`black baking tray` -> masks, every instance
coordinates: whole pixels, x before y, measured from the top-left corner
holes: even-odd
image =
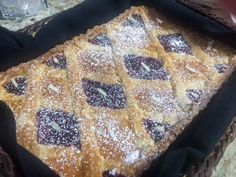
[[[175,19],[185,25],[214,38],[223,41],[232,47],[236,48],[236,34],[234,30],[229,29],[206,17],[199,14],[174,0],[138,0],[134,1],[128,0],[87,0],[73,8],[59,14],[47,24],[33,37],[23,33],[10,31],[0,27],[0,71],[4,71],[9,68],[23,62],[29,61],[29,59],[37,57],[56,45],[60,44],[76,35],[83,33],[97,25],[107,22],[117,16],[132,5],[144,5],[155,8],[162,13]],[[143,173],[142,177],[173,177],[182,176],[187,168],[191,165],[206,158],[220,138],[225,132],[228,126],[236,114],[236,73],[234,72],[227,82],[212,99],[207,108],[200,112],[192,122],[168,149],[168,150],[157,159],[154,160],[150,168]],[[0,144],[7,152],[21,171],[24,177],[56,177],[57,175],[39,160],[16,143],[15,120],[13,115],[10,110],[4,103],[0,102]]]

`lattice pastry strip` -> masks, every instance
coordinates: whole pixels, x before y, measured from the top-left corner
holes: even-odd
[[[209,72],[208,68],[203,64],[203,62],[194,56],[191,56],[191,58],[184,59],[185,55],[193,55],[188,53],[183,54],[179,55],[174,53],[174,50],[180,50],[176,48],[171,51],[163,47],[164,49],[166,61],[166,69],[171,74],[170,78],[171,84],[173,88],[174,94],[177,98],[182,108],[185,112],[189,112],[192,108],[195,103],[203,102],[203,100],[207,95],[207,90],[205,93],[206,86],[210,85],[208,79],[205,74],[205,73]],[[169,46],[162,43],[155,38],[159,35],[159,31],[155,31],[150,33],[153,35],[153,40],[157,43],[157,47],[162,45]],[[192,50],[189,45],[183,37],[180,38],[184,44],[185,42],[187,47]],[[173,33],[172,37],[175,38],[183,34],[180,33]],[[167,42],[172,39],[166,38]],[[173,57],[174,55],[179,57]],[[181,60],[181,55],[183,55],[182,58]],[[178,34],[178,36],[173,35]],[[171,54],[167,53],[171,52]]]
[[[128,56],[116,56],[120,58],[116,60],[119,73],[126,91],[127,97],[127,101],[129,113],[135,130],[137,135],[142,139],[143,138],[148,139],[148,137],[153,139],[153,144],[155,141],[158,146],[158,142],[164,138],[165,132],[169,130],[171,126],[176,123],[178,119],[178,115],[182,112],[177,102],[173,96],[172,91],[172,87],[168,80],[168,75],[164,68],[162,61],[157,59],[155,55],[148,54],[143,52],[136,52],[135,54],[131,53],[131,62],[137,62],[137,68],[142,69],[136,72],[136,76],[142,74],[142,72],[155,72],[155,69],[159,72],[153,74],[159,77],[150,78],[153,80],[147,80],[144,75],[142,79],[132,78],[133,77],[128,71],[133,67],[127,68],[124,63]],[[150,69],[146,70],[145,67],[149,68],[149,60],[154,63],[157,63],[158,68],[152,68],[156,65],[151,65],[152,67]],[[160,69],[158,65],[162,65],[160,71],[157,70]],[[161,77],[158,76],[161,72]],[[162,150],[159,148],[160,152]]]
[[[36,142],[31,143],[32,140],[34,140],[35,134],[30,134],[31,136],[27,137],[29,134],[30,129],[29,129],[33,123],[32,119],[27,119],[26,114],[29,115],[31,111],[31,110],[25,108],[31,108],[29,107],[31,106],[27,105],[30,96],[31,96],[33,92],[32,83],[32,79],[35,75],[33,73],[36,66],[35,62],[31,62],[26,65],[22,65],[17,68],[9,69],[11,70],[7,71],[11,73],[2,76],[5,78],[2,80],[1,87],[1,97],[3,97],[1,100],[5,101],[9,105],[13,112],[15,116],[16,120],[17,141],[21,144],[25,144],[25,149],[35,148],[36,144]],[[37,155],[38,154],[38,150],[35,150]],[[32,104],[35,105],[36,103]]]
[[[224,79],[224,75],[221,73],[228,73],[229,75],[232,70],[231,64],[235,63],[235,56],[234,58],[235,53],[232,49],[223,44],[218,41],[215,41],[205,36],[200,38],[198,34],[189,29],[166,17],[152,9],[147,8],[143,7],[144,12],[147,14],[148,20],[145,20],[145,25],[148,26],[146,23],[151,27],[147,29],[152,33],[151,36],[155,39],[154,41],[158,46],[162,46],[163,49],[171,46],[172,45],[165,44],[162,45],[161,43],[165,43],[166,40],[173,41],[174,37],[175,37],[177,41],[179,34],[180,44],[181,42],[186,49],[178,49],[183,52],[184,50],[191,49],[190,51],[181,54],[185,56],[181,58],[185,60],[187,56],[188,58],[189,53],[193,53],[195,57],[194,61],[199,60],[204,65],[208,68],[208,72],[204,73],[209,80],[213,80],[221,85]],[[167,55],[174,54],[171,60],[176,60],[178,57],[178,52],[169,51]],[[159,36],[164,33],[171,35],[173,35],[168,37],[156,40]],[[173,49],[175,47],[172,44]],[[178,50],[177,48],[172,50]],[[167,49],[167,51],[170,50],[172,49]],[[152,26],[149,24],[154,24]]]
[[[191,37],[192,45],[197,46],[200,48],[199,52],[195,54],[200,56],[199,57],[205,58],[206,64],[210,70],[212,72],[206,73],[209,80],[213,81],[216,83],[214,84],[216,88],[220,86],[224,81],[225,80],[225,76],[230,76],[232,72],[234,69],[236,61],[235,52],[234,50],[220,42],[212,39],[206,38],[202,38],[196,37],[196,33],[193,32],[188,34],[190,39]]]
[[[35,68],[37,71],[39,68],[37,60],[29,63],[33,66],[33,69],[31,69],[27,78],[28,82],[27,87],[27,93],[26,91],[27,96],[25,98],[24,103],[21,108],[16,119],[16,136],[18,144],[19,144],[38,157],[40,153],[40,149],[38,145],[37,139],[36,116],[39,106],[39,94],[36,95],[35,93],[40,93],[40,72],[35,72]]]
[[[174,22],[171,23],[165,20],[159,19],[160,23],[156,23],[156,28],[155,25],[148,29],[151,37],[157,48],[162,48],[165,54],[164,55],[167,61],[167,70],[172,74],[171,81],[172,85],[174,89],[175,94],[178,98],[180,100],[181,106],[184,111],[190,111],[193,106],[198,107],[205,107],[208,101],[216,91],[225,79],[227,77],[224,75],[219,77],[217,72],[213,70],[214,65],[214,61],[209,59],[204,53],[201,48],[199,43],[196,42],[196,34],[193,34],[193,32],[185,29],[176,23]],[[149,19],[144,22],[149,23],[153,19]],[[144,8],[147,15],[149,10]],[[162,15],[156,14],[160,17]],[[201,102],[201,105],[197,104]]]
[[[158,36],[162,36],[164,39],[166,35],[167,37],[166,39],[170,38],[169,39],[173,38],[172,40],[176,37],[182,39],[184,44],[185,42],[187,47],[187,49],[192,49],[190,47],[179,32],[173,32],[173,30],[177,25],[173,26],[173,22],[171,23],[170,19],[169,19],[161,14],[157,13],[157,11],[153,9],[145,7],[142,7],[143,19],[147,33],[149,34],[150,39],[152,42],[155,49],[163,59],[165,62],[165,66],[166,70],[170,73],[169,76],[169,80],[171,84],[173,92],[173,95],[176,97],[178,94],[178,90],[182,91],[182,84],[179,84],[179,86],[175,86],[178,82],[173,81],[173,77],[175,77],[176,71],[182,71],[183,74],[187,73],[188,76],[188,71],[184,70],[182,70],[183,66],[186,62],[187,59],[191,61],[196,58],[191,56],[190,58],[186,58],[183,62],[178,56],[172,60],[169,53],[166,52],[166,50],[171,50],[170,47],[172,45],[164,45],[169,49],[165,49],[162,44],[159,40],[157,40]],[[171,66],[175,66],[175,64],[179,64],[178,68],[174,71],[173,72]],[[182,99],[179,103],[184,111],[187,109],[182,106]],[[179,49],[184,53],[192,53],[190,52],[192,51],[188,52],[183,49]],[[169,34],[177,34],[176,36],[172,36]],[[193,62],[190,62],[190,65],[193,65]],[[178,49],[172,49],[174,50],[170,52],[172,52]],[[180,79],[180,82],[182,82],[182,79]],[[204,75],[202,78],[205,79]],[[177,91],[176,89],[177,87],[178,89]]]
[[[51,50],[36,61],[34,70],[31,74],[29,86],[30,88],[25,106],[21,111],[19,120],[17,120],[17,135],[19,135],[18,142],[28,150],[35,155],[56,172],[65,176],[82,176],[81,173],[82,172],[80,162],[81,155],[77,118],[73,114],[71,103],[71,97],[70,93],[66,87],[68,86],[66,79],[66,67],[59,67],[66,63],[65,58],[59,58],[63,56],[63,47],[57,47]],[[55,83],[61,85],[60,91],[56,88]],[[54,86],[48,86],[53,82]]]
[[[102,49],[96,46],[90,49],[89,46],[92,47],[83,36],[74,40],[75,42],[73,46],[69,42],[67,47],[66,45],[65,53],[69,61],[68,65],[69,73],[69,79],[71,80],[74,100],[76,114],[81,117],[80,121],[82,138],[82,145],[84,157],[83,162],[83,167],[85,172],[84,176],[95,176],[95,174],[100,175],[103,173],[103,166],[98,166],[95,164],[103,164],[103,158],[100,154],[98,143],[96,137],[94,116],[97,114],[93,114],[92,106],[97,107],[95,106],[99,106],[99,102],[105,106],[106,102],[100,98],[107,94],[102,87],[94,88],[102,82],[117,82],[117,80],[112,80],[111,81],[112,77],[103,78],[102,76],[108,76],[107,70],[109,71],[114,70],[114,67],[108,67],[111,62],[105,61],[107,65],[99,63],[99,68],[102,70],[93,70],[92,66],[90,61],[102,60],[101,55],[105,56],[104,55],[104,50],[109,51],[109,49]],[[80,41],[79,45],[76,45],[78,41]],[[109,60],[109,52],[107,59]],[[85,54],[86,49],[87,53]]]
[[[113,43],[113,50],[117,67],[118,74],[121,79],[126,91],[128,108],[133,125],[137,135],[141,138],[148,139],[148,135],[158,147],[158,152],[161,152],[164,146],[161,147],[159,142],[164,138],[165,134],[175,122],[177,122],[178,117],[175,113],[181,114],[181,110],[178,105],[172,94],[172,87],[169,81],[169,75],[165,69],[165,62],[162,58],[162,53],[153,49],[153,42],[149,48],[140,49],[134,46],[128,47],[117,53],[119,45],[119,40],[116,40],[116,28],[113,26],[119,25],[119,21],[115,21],[118,22],[108,26],[108,35],[111,39]],[[149,35],[146,31],[142,13],[140,13],[140,21],[142,21],[142,29],[139,25],[132,28],[137,28],[135,31],[144,30],[146,38],[150,41]],[[126,36],[133,35],[128,30],[124,35]],[[131,11],[130,13],[136,13]]]
[[[106,26],[110,36],[114,36],[111,39],[113,46],[116,50],[114,52],[118,54],[125,54],[127,49],[128,50],[133,49],[137,49],[150,50],[148,51],[154,50],[152,43],[148,35],[145,30],[145,27],[142,15],[142,8],[138,7],[132,7],[132,8],[126,11],[122,14],[113,20],[107,25]]]
[[[71,67],[75,67],[70,71],[74,71],[77,67],[77,84],[76,95],[81,98],[76,98],[76,100],[80,99],[84,108],[83,116],[87,118],[90,117],[91,121],[90,125],[94,131],[94,135],[91,135],[91,143],[88,143],[88,148],[93,150],[93,146],[96,146],[99,150],[100,159],[97,157],[86,156],[85,160],[88,164],[93,165],[89,162],[98,160],[98,163],[103,163],[103,168],[96,169],[92,168],[93,170],[88,176],[94,174],[106,175],[106,173],[121,173],[125,175],[137,174],[138,168],[144,163],[142,158],[139,157],[146,155],[142,151],[143,148],[141,143],[137,138],[133,132],[129,120],[128,112],[126,110],[126,102],[123,87],[119,81],[119,78],[116,74],[116,69],[113,58],[112,48],[105,30],[101,26],[92,31],[92,34],[88,32],[87,36],[82,36],[75,39],[76,46],[72,50],[70,45],[70,51],[67,55],[76,59]],[[99,63],[99,70],[91,68],[90,63],[95,60],[100,60],[105,61]],[[85,167],[86,168],[91,168],[91,166]],[[99,34],[95,32],[99,30]],[[130,166],[130,169],[125,167]]]
[[[78,121],[78,117],[74,113],[72,99],[72,95],[69,88],[69,83],[67,75],[67,59],[64,54],[64,46],[57,46],[55,49],[43,56],[41,63],[43,72],[42,71],[41,84],[41,91],[40,110],[37,114],[37,118],[38,124],[41,123],[41,125],[38,129],[38,141],[40,140],[42,151],[42,157],[45,163],[54,168],[57,173],[66,176],[83,176],[81,163],[82,157],[80,135],[80,126]],[[47,157],[49,153],[51,156]],[[45,128],[47,130],[45,133]]]
[[[72,105],[71,94],[68,83],[67,70],[67,60],[64,54],[64,47],[62,46],[58,46],[43,56],[41,60],[40,60],[42,67],[42,72],[41,97],[40,106],[52,109],[58,109],[73,113]]]

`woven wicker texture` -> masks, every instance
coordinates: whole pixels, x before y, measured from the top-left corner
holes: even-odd
[[[194,166],[191,166],[187,172],[186,176],[189,177],[210,177],[214,168],[215,168],[222,157],[228,145],[235,139],[236,135],[236,118],[234,118],[234,119],[225,133],[220,140],[216,145],[214,149],[205,160],[204,162],[200,162]]]

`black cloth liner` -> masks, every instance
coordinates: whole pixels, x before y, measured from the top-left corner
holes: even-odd
[[[23,62],[25,62],[42,54],[54,46],[72,38],[74,36],[86,32],[86,30],[96,25],[103,24],[117,16],[132,5],[146,5],[154,8],[186,25],[213,37],[224,41],[232,47],[236,48],[236,36],[235,32],[221,25],[210,19],[199,14],[174,0],[94,0],[87,0],[73,8],[63,12],[58,15],[38,32],[34,38],[24,33],[10,31],[0,27],[0,71],[4,71],[9,68]],[[168,149],[168,150],[157,159],[154,160],[150,168],[143,173],[142,177],[175,177],[180,176],[191,165],[199,161],[203,161],[211,151],[222,135],[223,135],[236,113],[236,94],[234,94],[236,89],[236,72],[234,72],[228,81],[213,98],[206,108],[201,112]],[[0,101],[0,144],[9,154],[22,173],[26,177],[57,177],[57,175],[39,160],[19,145],[16,143],[15,122],[13,114],[7,105]]]

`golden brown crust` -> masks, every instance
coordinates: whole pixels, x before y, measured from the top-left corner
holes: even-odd
[[[151,9],[142,6],[129,9],[119,16],[106,24],[97,26],[61,45],[57,46],[35,60],[12,68],[5,72],[0,74],[0,100],[5,101],[12,109],[15,114],[17,127],[17,142],[39,158],[57,173],[62,176],[91,177],[103,177],[109,174],[114,176],[120,174],[129,177],[137,176],[150,165],[151,161],[165,151],[169,146],[191,121],[195,115],[206,106],[210,99],[227,79],[235,68],[235,51],[216,41],[212,43],[210,39],[202,39],[196,34],[165,17]],[[73,134],[72,139],[59,136],[65,129]],[[22,76],[27,78],[27,87],[20,86],[25,82],[13,79]]]

